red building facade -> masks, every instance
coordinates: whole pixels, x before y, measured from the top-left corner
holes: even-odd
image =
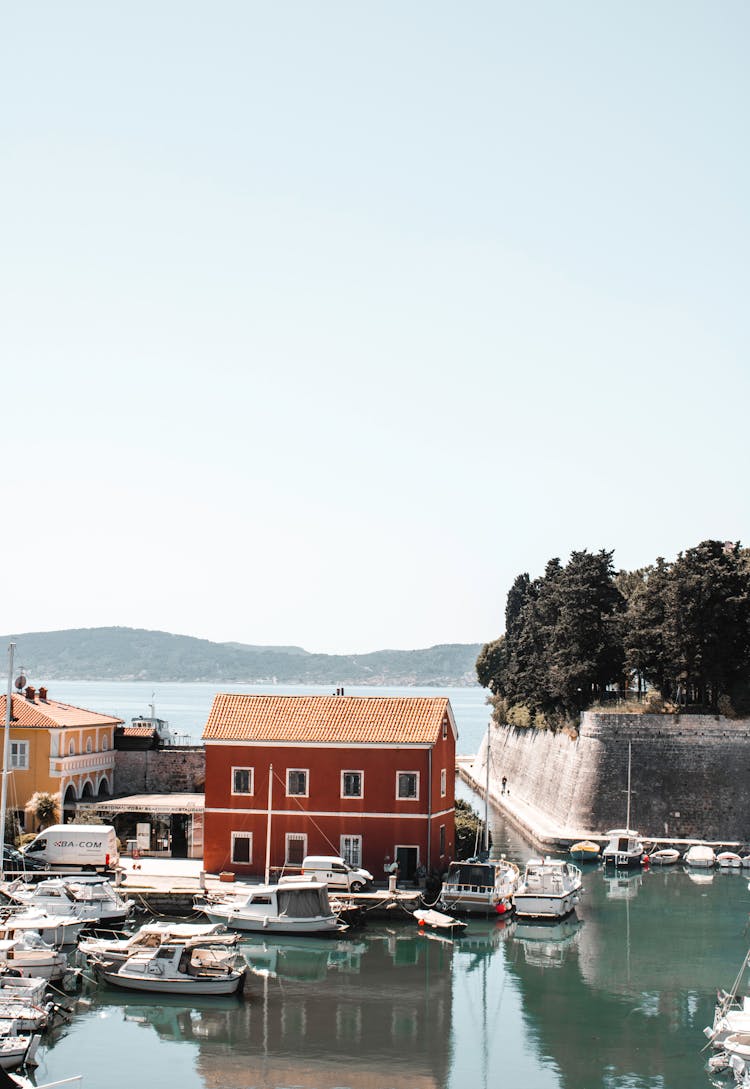
[[[217,694],[204,731],[206,762],[204,864],[208,872],[232,871],[240,875],[263,875],[266,864],[266,848],[270,814],[270,866],[273,874],[299,865],[305,855],[340,854],[352,864],[369,869],[378,880],[384,877],[384,867],[398,860],[400,876],[410,878],[420,866],[442,872],[453,855],[456,726],[449,700],[443,697],[258,696]]]

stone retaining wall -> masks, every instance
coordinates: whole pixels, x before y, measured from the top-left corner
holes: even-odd
[[[631,825],[648,837],[750,842],[750,720],[730,720],[717,716],[628,715],[587,712],[582,715],[578,735],[502,727],[491,727],[491,793],[500,793],[502,776],[507,777],[511,798],[538,808],[560,827],[602,833],[626,822],[628,746],[631,742]],[[481,780],[484,755],[480,751],[474,776]]]
[[[204,746],[176,747],[142,751],[117,751],[115,761],[114,788],[118,795],[153,793],[202,793],[205,788],[205,750]]]

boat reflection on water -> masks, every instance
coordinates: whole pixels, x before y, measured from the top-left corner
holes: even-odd
[[[610,876],[605,874],[604,878],[606,890],[606,898],[612,900],[632,900],[637,896],[643,881],[643,875],[640,871],[633,873],[615,873]]]
[[[697,885],[707,886],[713,884],[715,876],[713,872],[699,871],[685,866],[685,870],[691,882]]]
[[[367,944],[361,941],[320,939],[309,938],[296,941],[280,937],[257,940],[253,938],[241,944],[240,949],[252,974],[282,979],[304,981],[317,981],[325,979],[329,971],[359,973],[361,966],[361,959],[367,948]]]
[[[513,935],[514,941],[522,947],[526,964],[543,968],[562,967],[571,948],[577,945],[582,922],[574,912],[563,920],[553,921],[536,920],[532,921],[518,921]]]

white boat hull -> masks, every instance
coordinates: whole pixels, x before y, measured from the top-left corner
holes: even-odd
[[[198,996],[199,995],[227,995],[237,992],[243,980],[243,975],[238,973],[231,977],[218,979],[204,979],[188,978],[182,979],[156,978],[152,976],[138,976],[120,972],[112,972],[99,968],[99,974],[107,984],[129,990],[157,993]]]
[[[334,916],[309,917],[297,918],[265,915],[265,916],[245,914],[241,909],[230,907],[223,909],[217,906],[204,908],[204,913],[209,920],[216,923],[222,923],[233,930],[254,933],[289,935],[311,934],[320,935],[338,935],[347,928]]]
[[[579,901],[578,891],[573,891],[559,896],[516,893],[514,900],[516,915],[520,918],[535,918],[562,919],[573,911]]]

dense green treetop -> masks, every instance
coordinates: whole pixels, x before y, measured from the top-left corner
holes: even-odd
[[[565,566],[557,559],[549,560],[543,576],[532,581],[527,573],[519,575],[507,595],[505,635],[483,647],[476,664],[479,682],[491,689],[496,718],[517,725],[559,725],[593,704],[619,696],[657,692],[668,704],[732,712],[750,710],[750,561],[738,544],[707,540],[681,554],[670,564],[660,557],[652,566],[631,572],[614,570],[612,551],[573,552]]]

